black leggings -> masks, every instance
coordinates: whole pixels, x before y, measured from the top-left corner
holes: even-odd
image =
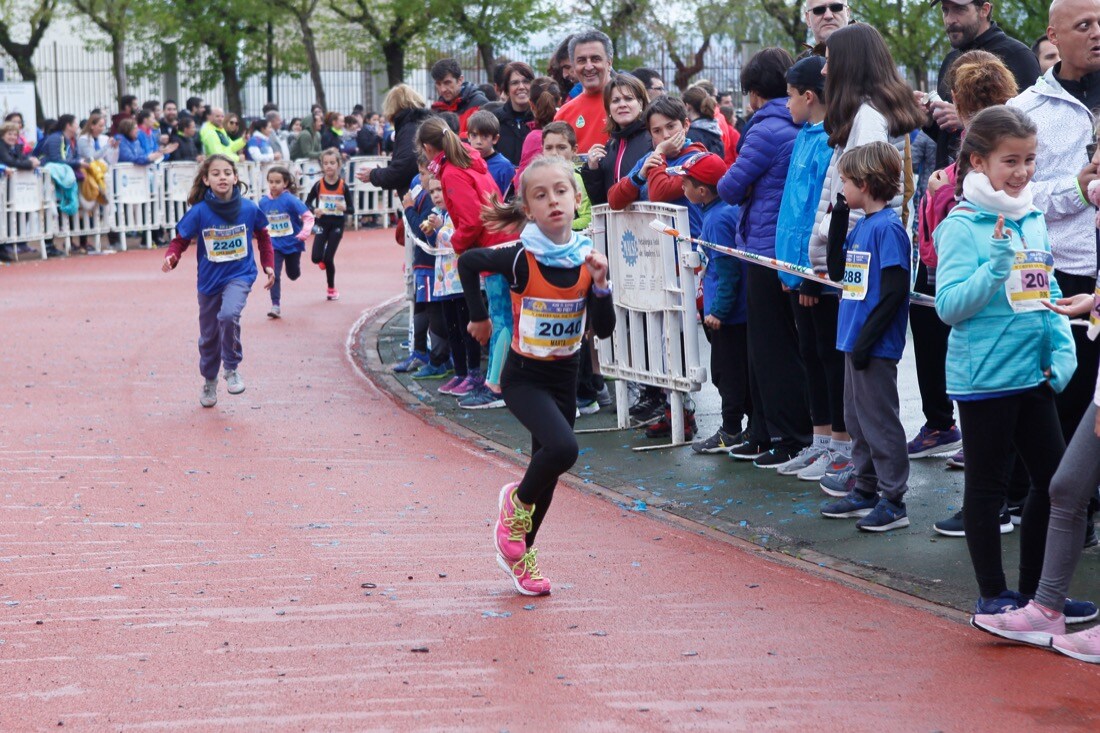
[[[344,226],[343,222],[337,223],[329,223],[322,221],[317,224],[310,258],[315,265],[324,262],[328,288],[335,288],[335,275],[334,258],[343,236]]]
[[[799,349],[806,367],[812,423],[816,426],[830,425],[832,432],[846,433],[844,418],[844,355],[836,349],[836,343],[839,297],[820,296],[817,304],[807,308],[798,304],[799,293],[790,293],[799,341]]]
[[[1002,562],[999,513],[1005,501],[1013,466],[1013,447],[1022,460],[1032,481],[1024,505],[1020,530],[1019,593],[1030,596],[1035,594],[1042,572],[1050,508],[1049,485],[1065,450],[1053,391],[1045,384],[1020,394],[958,403],[965,450],[963,518],[967,544],[982,598],[994,598],[1008,588]]]
[[[469,311],[465,298],[461,295],[455,298],[440,301],[446,330],[446,335],[456,376],[465,377],[471,372],[480,371],[481,355],[481,345],[468,333]]]
[[[909,320],[913,338],[913,350],[917,374],[917,379],[926,425],[933,430],[949,430],[955,423],[953,406],[946,390],[947,345],[950,329],[939,317],[934,308],[919,306],[909,308]],[[935,295],[935,285],[929,284],[927,266],[922,261],[918,267],[915,286],[916,292]]]
[[[446,338],[446,329],[445,322],[442,316],[442,308],[438,302],[419,302],[414,304],[414,325],[413,350],[422,353],[429,353],[430,364],[437,367],[449,358],[449,345]],[[431,349],[430,353],[428,338],[431,333]]]
[[[501,376],[502,396],[508,408],[532,436],[531,460],[516,493],[520,501],[535,506],[532,527],[526,538],[528,548],[533,545],[537,532],[550,505],[559,477],[573,466],[578,456],[578,446],[573,430],[576,413],[576,395],[578,364],[576,358],[565,361],[545,362],[526,358],[509,351]]]

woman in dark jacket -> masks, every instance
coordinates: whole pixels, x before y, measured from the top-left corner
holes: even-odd
[[[22,170],[30,170],[39,166],[40,162],[38,158],[25,155],[23,143],[19,140],[21,130],[19,124],[14,122],[5,122],[0,128],[0,164],[8,168]]]
[[[511,62],[503,70],[502,88],[505,98],[503,106],[493,112],[500,122],[500,136],[495,148],[517,167],[520,163],[524,140],[533,128],[534,119],[531,107],[531,85],[535,77],[534,70],[524,62]]]
[[[402,198],[408,190],[412,179],[418,173],[417,160],[418,150],[415,144],[417,130],[423,121],[433,116],[424,99],[408,85],[400,84],[388,91],[383,103],[383,116],[394,125],[394,147],[391,159],[387,166],[359,171],[356,175],[361,181],[368,181],[379,188],[396,190]]]
[[[324,126],[321,132],[321,144],[322,150],[326,150],[330,148],[335,148],[338,150],[342,150],[344,144],[345,134],[344,127],[345,123],[344,116],[337,112],[328,112],[324,118]]]
[[[648,95],[642,82],[632,75],[623,73],[613,77],[604,90],[604,105],[608,115],[608,130],[611,138],[607,145],[595,145],[589,150],[587,162],[580,171],[589,197],[593,205],[607,203],[607,192],[621,178],[629,173],[637,161],[652,152],[652,143],[644,121],[644,111],[649,102]]]

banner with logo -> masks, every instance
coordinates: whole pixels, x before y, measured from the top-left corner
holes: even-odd
[[[0,82],[0,119],[12,113],[19,113],[23,118],[24,137],[33,145],[36,141],[35,132],[37,126],[35,98],[35,85],[30,82]]]
[[[630,212],[618,212],[607,218],[607,237],[610,273],[614,284],[618,303],[624,307],[641,310],[659,310],[667,306],[666,294],[665,265],[662,258],[661,234],[648,226],[653,214]]]

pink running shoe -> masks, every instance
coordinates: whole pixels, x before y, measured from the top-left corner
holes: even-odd
[[[459,376],[454,376],[437,389],[437,392],[443,394],[454,394],[453,390],[461,384],[466,378]]]
[[[526,535],[532,529],[532,517],[534,506],[528,509],[515,497],[519,482],[506,484],[500,491],[498,506],[498,517],[494,532],[494,543],[499,554],[510,565],[519,562],[527,552]]]
[[[523,595],[532,596],[548,595],[551,591],[550,582],[541,576],[537,564],[537,552],[536,548],[530,548],[517,563],[510,563],[501,556],[497,555],[497,562],[510,576],[518,592]]]
[[[1050,647],[1053,637],[1065,635],[1065,615],[1044,608],[1032,601],[1024,607],[998,614],[979,614],[972,617],[971,626],[1002,638],[1042,647]],[[1100,654],[1100,636],[1097,636],[1097,654]]]
[[[470,374],[451,390],[450,394],[457,397],[461,398],[474,391],[482,382],[474,374]]]
[[[1100,625],[1074,634],[1056,635],[1051,642],[1054,650],[1078,660],[1094,664],[1100,663]]]
[[[330,301],[334,301],[339,300],[339,292],[334,288],[328,288],[326,298]]]

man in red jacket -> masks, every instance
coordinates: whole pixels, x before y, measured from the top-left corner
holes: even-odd
[[[602,32],[590,29],[574,35],[569,42],[569,54],[573,64],[573,74],[581,81],[583,92],[561,107],[555,117],[555,121],[565,121],[576,131],[578,153],[585,154],[595,144],[606,144],[610,138],[607,129],[607,114],[603,99],[603,93],[611,75],[613,50],[610,38]]]
[[[432,104],[432,109],[438,112],[454,112],[459,118],[460,129],[459,134],[464,141],[467,137],[467,119],[488,101],[484,94],[470,82],[465,81],[460,66],[455,59],[448,58],[436,62],[431,69],[431,73],[439,99]]]

